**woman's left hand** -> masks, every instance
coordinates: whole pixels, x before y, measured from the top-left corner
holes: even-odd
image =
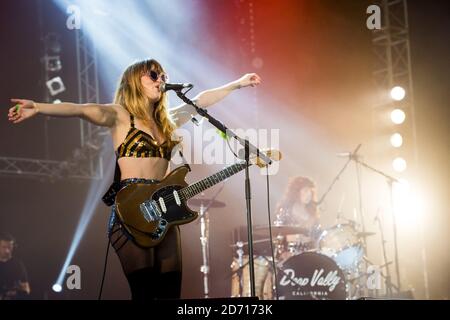
[[[249,86],[255,87],[261,83],[261,78],[255,73],[248,73],[241,77],[238,81],[239,87],[242,88]]]

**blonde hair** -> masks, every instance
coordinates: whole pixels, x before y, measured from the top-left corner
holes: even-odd
[[[154,106],[152,115],[149,99],[145,94],[140,80],[142,75],[151,71],[152,66],[156,72],[160,73],[164,71],[160,63],[153,59],[149,59],[134,63],[128,67],[123,73],[115,93],[114,103],[122,105],[133,116],[143,121],[146,125],[150,125],[150,120],[152,116],[161,130],[167,142],[167,146],[171,148],[181,141],[172,139],[175,135],[175,126],[168,112],[168,101],[166,92],[163,92],[160,99]]]

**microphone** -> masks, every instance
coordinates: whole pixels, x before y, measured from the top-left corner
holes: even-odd
[[[193,84],[187,83],[166,83],[162,82],[160,86],[160,90],[161,92],[165,92],[171,90],[177,91],[181,90],[185,88],[192,88],[193,86]]]
[[[336,156],[341,157],[348,157],[352,155],[352,152],[342,152],[340,153],[336,153]]]
[[[351,158],[355,157],[357,153],[361,146],[361,144],[359,144],[356,149],[352,152],[346,152],[336,153],[336,156],[341,157],[351,157]]]

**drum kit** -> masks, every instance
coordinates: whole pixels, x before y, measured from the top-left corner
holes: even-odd
[[[270,249],[261,252],[253,251],[255,270],[255,294],[262,299],[294,299],[298,300],[333,299],[355,299],[368,297],[375,286],[369,285],[369,280],[385,278],[386,296],[392,296],[393,290],[400,294],[400,275],[399,268],[395,218],[393,219],[395,260],[397,285],[392,284],[389,270],[384,239],[382,227],[379,219],[383,253],[385,262],[379,269],[385,268],[386,273],[380,272],[374,277],[373,265],[366,256],[366,238],[376,233],[366,232],[363,216],[362,195],[360,169],[364,168],[376,173],[386,179],[389,186],[392,200],[392,184],[398,180],[362,162],[358,154],[361,143],[353,151],[344,154],[348,159],[319,200],[315,202],[315,206],[319,206],[330,192],[348,166],[351,161],[356,162],[359,210],[359,224],[352,220],[340,218],[341,214],[341,208],[339,208],[336,224],[323,230],[319,226],[306,229],[291,223],[284,223],[278,218],[270,229],[271,239],[265,239]],[[238,242],[231,247],[236,248],[237,256],[232,262],[231,267],[233,273],[232,280],[232,296],[248,296],[249,289],[247,257],[243,249],[246,243]],[[267,237],[270,228],[254,228],[254,235],[263,234]],[[278,216],[282,216],[284,212],[279,212]],[[391,213],[393,208],[391,201]]]
[[[376,234],[372,232],[360,232],[357,223],[351,220],[346,221],[325,229],[316,228],[312,230],[296,225],[286,225],[276,222],[270,227],[254,227],[254,262],[256,295],[261,299],[268,300],[277,299],[302,300],[331,299],[335,300],[355,299],[364,296],[363,290],[366,273],[362,270],[367,269],[364,246],[365,238]],[[249,256],[247,252],[248,242],[236,241],[231,247],[235,253],[231,265],[231,297],[245,297],[250,296],[250,287]],[[199,207],[200,211],[199,218],[203,263],[200,269],[203,275],[204,293],[209,298],[209,222],[208,209],[224,207],[225,203],[212,199],[190,199],[190,205]],[[272,243],[269,237],[272,232]]]
[[[367,297],[370,290],[368,283],[374,266],[366,256],[366,237],[374,236],[375,232],[366,232],[362,211],[362,192],[359,188],[358,196],[360,208],[359,212],[361,224],[353,220],[341,218],[341,208],[339,208],[335,225],[324,229],[317,225],[309,228],[279,219],[281,212],[277,215],[277,220],[269,227],[253,227],[252,246],[239,239],[246,239],[242,227],[230,248],[236,251],[231,264],[231,297],[249,297],[252,290],[261,299],[309,300],[324,299],[357,299]],[[189,204],[200,207],[201,240],[203,260],[203,264],[200,269],[204,276],[205,298],[209,293],[208,285],[209,263],[209,221],[207,209],[211,207],[225,207],[224,203],[214,200],[223,187],[210,199],[192,199]],[[394,290],[400,294],[400,278],[397,249],[395,220],[393,218],[395,258],[397,285],[393,284],[390,276],[387,258],[384,238],[380,220],[378,219],[385,263],[379,269],[385,268],[387,272],[378,274],[385,280],[386,296],[392,296]],[[358,170],[363,167],[380,174],[387,179],[392,195],[392,184],[396,179],[362,162],[357,154],[361,144],[354,151],[346,154],[348,159],[316,205],[320,205],[336,183],[351,161],[355,162]],[[249,261],[253,261],[254,277],[250,277]],[[361,185],[359,171],[357,171],[358,186]],[[254,287],[250,283],[250,278],[254,278]],[[248,251],[254,251],[250,257]]]
[[[352,221],[347,221],[323,230],[307,230],[299,226],[274,224],[272,228],[272,247],[269,239],[254,240],[254,244],[265,244],[273,249],[274,255],[267,254],[271,249],[261,252],[254,252],[255,278],[256,295],[261,299],[309,300],[324,299],[342,300],[349,299],[355,299],[363,295],[361,291],[362,269],[365,263],[364,256],[364,238],[376,234],[371,232],[358,232],[356,223]],[[250,296],[248,257],[245,253],[247,243],[239,241],[230,246],[237,251],[231,265],[232,274],[231,293],[233,297]],[[254,234],[262,236],[269,234],[269,227],[255,227]]]

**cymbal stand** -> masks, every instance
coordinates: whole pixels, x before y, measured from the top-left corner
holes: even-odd
[[[210,269],[209,264],[209,216],[208,212],[202,203],[200,207],[200,218],[201,234],[200,239],[202,251],[202,258],[203,264],[200,268],[200,270],[203,274],[204,295],[205,299],[209,297],[209,273]]]
[[[243,268],[245,264],[244,263],[243,257],[244,253],[243,246],[244,245],[242,241],[239,241],[235,244],[237,244],[237,252],[236,250],[238,257],[238,269],[239,289],[239,293],[241,297],[243,293]]]
[[[220,188],[214,195],[206,206],[201,202],[199,214],[200,218],[200,228],[201,232],[200,239],[202,251],[202,261],[203,263],[200,268],[200,272],[203,273],[204,298],[209,298],[209,283],[210,263],[209,234],[209,215],[208,210],[217,196],[222,191],[225,184],[226,179]]]
[[[386,273],[385,277],[381,271],[381,275],[385,278],[386,292],[386,296],[388,297],[392,297],[392,289],[394,286],[391,280],[391,278],[389,266],[387,258],[386,248],[385,243],[386,245],[386,242],[384,238],[384,234],[382,226],[382,222],[377,211],[375,219],[378,222],[380,233],[382,245],[384,264],[386,269]],[[397,288],[398,291],[398,287],[394,287]]]

